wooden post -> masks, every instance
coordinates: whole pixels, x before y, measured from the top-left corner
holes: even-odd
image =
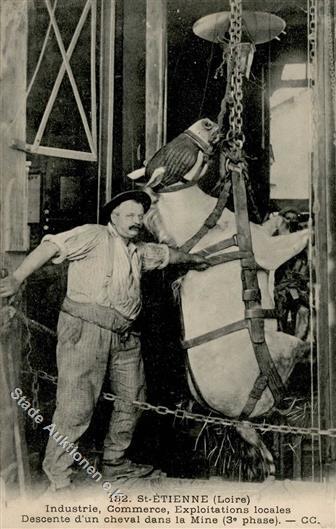
[[[146,27],[146,160],[149,160],[153,155],[166,141],[166,118],[167,96],[167,25],[166,0],[147,0]]]
[[[115,13],[116,9],[115,0],[102,0],[101,5],[101,38],[100,45],[101,49],[100,76],[100,106],[99,157],[98,180],[97,217],[99,216],[99,209],[104,202],[110,200],[112,192],[113,143],[114,105],[114,73],[115,51]]]
[[[331,82],[331,64],[335,57],[330,57],[330,44],[335,38],[335,30],[332,19],[335,15],[335,7],[332,2],[317,2],[317,43],[316,80],[314,100],[314,116],[318,116],[316,136],[319,140],[315,142],[313,179],[314,191],[314,207],[316,231],[316,250],[315,254],[316,270],[317,339],[318,357],[319,399],[319,427],[327,429],[336,427],[336,358],[335,354],[336,338],[336,217],[335,207],[336,201],[335,168],[335,102],[333,98]],[[328,437],[321,440],[321,450],[323,465],[323,477],[336,478],[336,440]]]
[[[26,174],[25,165],[26,158],[24,152],[19,152],[11,148],[14,138],[25,143],[26,111],[26,100],[25,96],[26,88],[27,36],[27,2],[20,0],[3,0],[0,7],[1,41],[1,61],[0,65],[1,79],[1,148],[0,152],[1,190],[2,207],[1,220],[3,244],[2,251],[11,251],[20,252],[28,250],[27,201],[28,178]]]
[[[1,89],[0,147],[1,217],[1,263],[2,275],[15,269],[22,260],[29,245],[27,220],[28,206],[27,194],[28,182],[25,153],[10,148],[14,138],[22,142],[26,142],[26,80],[27,58],[27,2],[23,0],[1,0],[0,5],[0,48],[1,58],[0,67]],[[28,462],[25,441],[18,409],[10,394],[15,387],[20,385],[21,351],[21,334],[19,324],[10,325],[7,330],[2,328],[0,344],[0,356],[2,384],[1,388],[1,416],[3,437],[1,445],[1,467],[3,475],[10,481],[17,471],[21,493],[24,493],[28,482]],[[0,317],[3,325],[11,319],[10,309],[6,305],[6,300],[2,300],[1,309],[3,318]]]
[[[122,108],[123,112],[122,121],[122,166],[123,178],[129,172],[141,166],[145,158],[145,68],[146,56],[145,43],[146,21],[146,5],[145,0],[124,0],[123,5],[123,68],[122,75],[123,81]],[[126,178],[120,182],[123,188],[130,185],[130,181]]]

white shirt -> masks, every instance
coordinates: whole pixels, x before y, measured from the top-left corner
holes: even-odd
[[[164,268],[169,262],[169,248],[166,244],[144,243],[126,243],[118,234],[111,225],[105,226],[88,224],[54,235],[46,235],[41,242],[49,241],[57,245],[60,253],[53,259],[53,263],[58,264],[67,259],[69,263],[67,291],[67,296],[74,301],[81,303],[91,303],[114,308],[128,319],[136,319],[141,309],[140,279],[142,271],[147,271]]]

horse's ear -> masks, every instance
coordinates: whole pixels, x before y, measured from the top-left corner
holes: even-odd
[[[142,167],[142,168],[135,170],[130,173],[127,174],[128,178],[133,179],[131,180],[136,180],[144,176],[145,174],[145,167]]]
[[[146,185],[147,187],[151,187],[154,188],[160,184],[161,184],[165,174],[165,167],[162,166],[155,169],[149,181]]]

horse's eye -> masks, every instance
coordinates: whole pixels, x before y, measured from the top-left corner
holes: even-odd
[[[212,128],[212,122],[209,120],[204,120],[203,124],[206,129],[208,130]]]

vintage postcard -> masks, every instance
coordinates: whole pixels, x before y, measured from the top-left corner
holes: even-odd
[[[1,409],[0,529],[45,528],[206,528],[215,526],[252,529],[336,528],[335,197],[336,93],[335,58],[335,1],[329,0],[4,0],[0,1],[1,82],[1,246],[0,309]]]

